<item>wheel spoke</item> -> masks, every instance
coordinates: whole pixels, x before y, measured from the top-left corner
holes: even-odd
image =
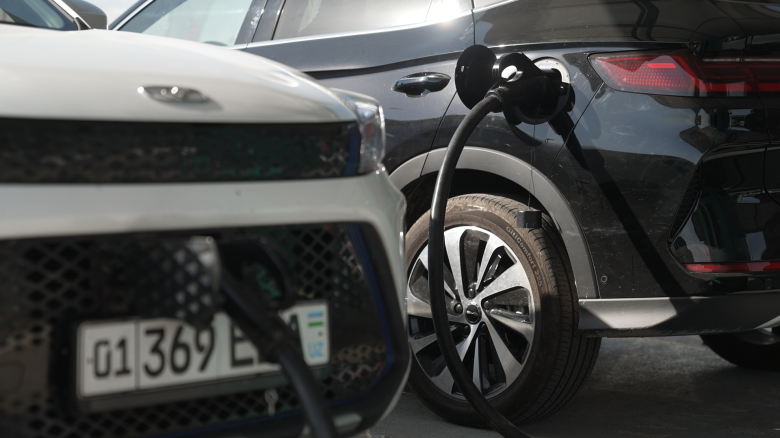
[[[504,245],[502,241],[498,237],[491,235],[485,247],[482,259],[480,263],[479,271],[477,279],[477,290],[481,286],[483,279],[491,259],[496,250]]]
[[[432,382],[443,391],[448,395],[452,393],[452,389],[454,382],[454,380],[450,371],[446,366],[442,372],[438,375],[431,378]]]
[[[457,297],[450,286],[447,281],[448,277],[450,277],[453,275],[444,266],[444,279],[445,277],[444,288],[445,292],[453,299],[457,299]],[[418,257],[418,262],[422,264],[425,269],[428,270],[428,248],[427,244]]]
[[[492,343],[496,351],[501,365],[505,374],[507,387],[518,377],[523,366],[508,349],[500,335],[496,330],[490,319],[485,319],[485,322],[488,328]]]
[[[474,384],[481,393],[482,391],[481,377],[480,358],[480,341],[475,342],[474,358],[473,365],[472,380]]]
[[[451,394],[453,384],[454,380],[449,369],[446,367],[438,376],[432,377],[432,380],[437,386],[448,394]],[[457,351],[462,362],[471,344],[477,337],[475,336],[476,330],[472,330],[466,338],[456,345]]]
[[[477,296],[475,300],[481,302],[498,294],[522,287],[530,291],[530,283],[522,265],[518,262],[513,265],[501,274],[494,280],[481,292]]]
[[[407,311],[408,315],[428,318],[432,318],[431,309],[429,304],[413,295],[410,288],[407,285]]]
[[[428,346],[437,340],[436,334],[433,333],[417,339],[413,338],[410,338],[410,345],[414,353],[416,353],[422,349]]]
[[[433,319],[430,304],[420,299],[413,294],[412,294],[411,290],[407,285],[407,294],[406,298],[407,312],[408,315]],[[447,312],[448,320],[452,322],[466,323],[464,314],[456,315]]]
[[[471,343],[474,339],[477,330],[471,330],[468,336],[462,341],[458,344],[456,346],[461,361],[463,360],[466,354]]]
[[[424,266],[427,271],[428,269],[428,245],[426,245],[418,257],[418,261]]]
[[[463,284],[462,270],[460,253],[461,249],[460,246],[461,238],[466,229],[461,228],[445,232],[445,242],[446,254],[449,260],[456,291],[454,291],[459,297],[466,290]],[[465,297],[461,297],[463,300]]]
[[[414,353],[416,353],[426,347],[433,343],[437,341],[437,337],[435,333],[432,333],[427,335],[420,338],[410,338],[410,345]],[[450,332],[456,331],[457,327],[455,326],[450,326]]]
[[[533,340],[534,327],[529,317],[523,317],[512,312],[501,309],[494,309],[489,312],[490,319],[491,318],[524,337],[529,344]]]
[[[445,293],[447,293],[451,298],[456,300],[458,299],[456,295],[452,290],[446,280],[446,277],[447,271],[445,266],[445,278],[444,287]]]

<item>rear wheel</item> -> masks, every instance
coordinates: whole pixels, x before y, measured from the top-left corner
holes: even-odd
[[[574,394],[591,372],[601,340],[581,337],[577,329],[578,309],[573,277],[563,245],[547,216],[542,229],[531,230],[515,228],[516,211],[528,209],[525,204],[509,198],[491,195],[465,195],[448,201],[445,223],[445,288],[451,332],[461,358],[476,385],[495,407],[511,420],[519,423],[543,417],[560,409]],[[407,236],[407,309],[409,316],[410,349],[414,358],[409,384],[428,407],[447,420],[468,426],[485,426],[481,419],[466,401],[445,364],[434,333],[429,303],[427,245],[429,212],[414,223]]]
[[[759,329],[741,333],[708,335],[701,336],[705,344],[711,348],[714,352],[726,360],[741,367],[760,370],[775,371],[780,371],[780,326],[775,328]]]

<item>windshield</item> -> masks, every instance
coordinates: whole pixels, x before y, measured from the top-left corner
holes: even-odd
[[[62,30],[77,30],[75,23],[67,16],[47,0],[0,0],[0,24],[12,24]]]
[[[223,46],[235,45],[238,36],[253,0],[157,0],[136,15],[119,30],[159,36],[163,36],[207,43]]]

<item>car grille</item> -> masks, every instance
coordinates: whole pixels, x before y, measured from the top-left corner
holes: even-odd
[[[354,174],[357,167],[360,137],[357,126],[353,123],[337,123],[297,125],[208,124],[28,120],[0,119],[0,182],[35,183],[102,183],[248,181],[330,178]]]
[[[77,321],[125,316],[130,313],[129,296],[124,289],[111,282],[112,272],[121,268],[112,255],[137,236],[107,236],[97,237],[0,241],[0,355],[0,436],[25,438],[132,437],[184,432],[241,422],[261,421],[269,418],[263,390],[241,391],[232,394],[100,413],[80,413],[73,402],[71,358],[72,329]],[[322,380],[320,389],[326,400],[334,404],[359,397],[378,382],[386,363],[386,346],[376,309],[364,270],[349,233],[349,225],[329,224],[222,230],[194,233],[213,236],[219,243],[251,239],[280,251],[297,277],[299,300],[326,299],[330,305],[331,337],[331,359],[328,376]],[[301,409],[295,393],[289,386],[279,386],[275,416],[289,415]],[[143,235],[143,239],[177,237],[172,233]],[[20,363],[23,367],[24,378],[15,374]]]

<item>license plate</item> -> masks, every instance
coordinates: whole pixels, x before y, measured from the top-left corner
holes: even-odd
[[[80,398],[153,389],[280,372],[279,366],[263,360],[254,346],[225,313],[217,313],[210,328],[199,331],[185,323],[172,319],[137,319],[117,321],[93,321],[82,323],[77,329],[77,390]],[[329,360],[328,308],[326,303],[317,302],[296,305],[279,314],[299,334],[305,361],[310,366],[326,365]]]

